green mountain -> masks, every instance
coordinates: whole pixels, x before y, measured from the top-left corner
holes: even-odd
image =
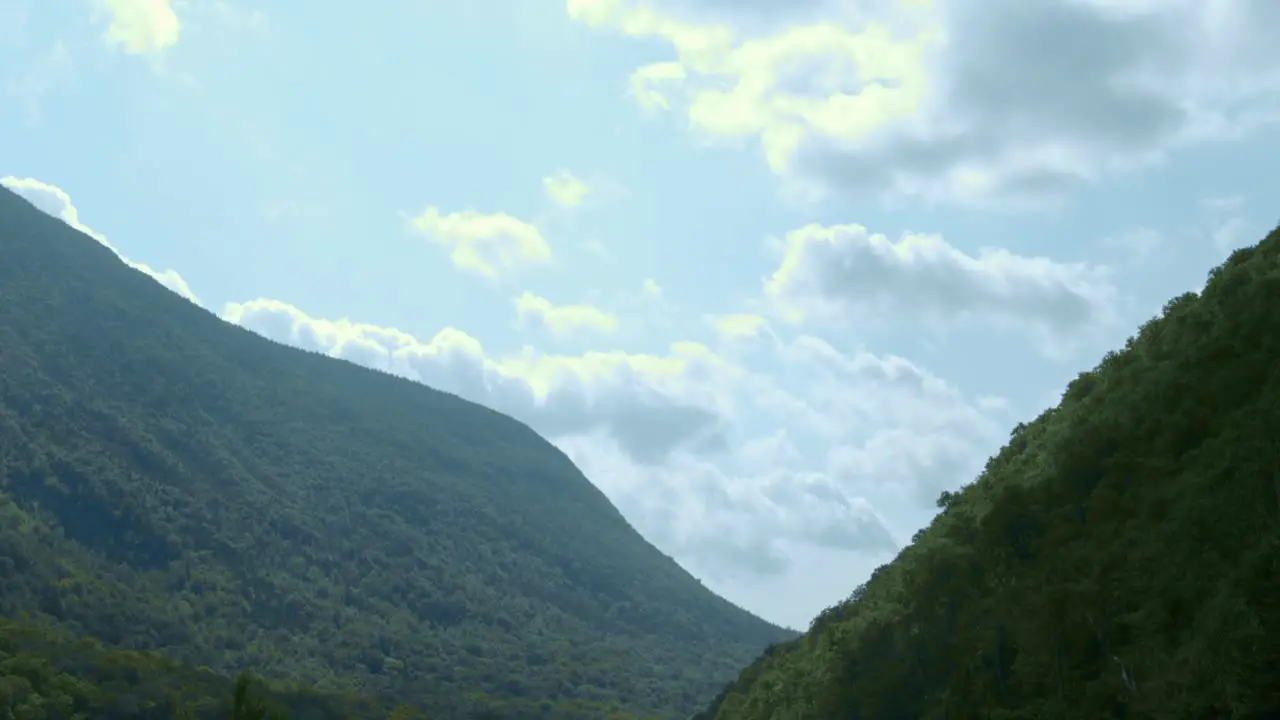
[[[1280,719],[1280,227],[1256,247],[1237,251],[1211,274],[1203,293],[1179,296],[1125,345],[1071,383],[1060,404],[1025,426],[1020,424],[974,484],[938,498],[942,512],[892,563],[881,568],[845,601],[819,615],[804,637],[769,650],[728,687],[698,720],[1137,719],[1143,720]]]
[[[602,717],[607,706],[672,718],[692,712],[770,643],[795,637],[716,596],[640,536],[563,454],[518,421],[460,399],[396,377],[276,344],[216,318],[123,264],[107,249],[5,189],[0,194],[0,618],[0,717],[45,682],[93,683],[112,665],[137,682],[154,680],[150,666],[213,681],[247,669],[290,686],[416,703],[434,717]],[[75,667],[60,664],[71,646],[88,659]],[[166,689],[159,686],[141,694],[149,704]],[[127,651],[156,649],[162,657]]]

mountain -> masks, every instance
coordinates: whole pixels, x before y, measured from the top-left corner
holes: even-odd
[[[1012,431],[1010,440],[972,485],[939,497],[940,515],[895,558],[848,598],[815,618],[807,635],[762,654],[697,720],[804,718],[808,720],[1037,719],[1113,718],[1179,720],[1280,718],[1280,232],[1279,227],[1256,247],[1239,250],[1211,274],[1204,291],[1174,298],[1125,345],[1071,382],[1058,406]]]
[[[5,189],[0,194],[0,615],[26,627],[100,643],[101,653],[158,650],[166,663],[226,677],[248,667],[268,679],[330,691],[413,701],[437,718],[484,711],[487,717],[601,717],[608,706],[673,718],[694,710],[770,643],[795,637],[718,597],[642,538],[563,454],[517,420],[407,380],[271,342],[219,319],[120,262],[112,252]],[[0,658],[40,652],[23,648],[18,632],[0,635]]]

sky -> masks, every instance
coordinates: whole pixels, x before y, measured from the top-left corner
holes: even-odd
[[[715,591],[767,619],[798,628],[847,595],[934,517],[938,494],[973,481],[1015,426],[1055,404],[1068,381],[1118,347],[1173,296],[1196,290],[1233,248],[1255,243],[1279,221],[1280,4],[1272,0],[580,0],[385,0],[367,4],[241,0],[0,0],[0,178],[45,210],[90,233],[131,265],[224,319],[275,340],[400,374],[520,418],[565,451],[641,533]]]

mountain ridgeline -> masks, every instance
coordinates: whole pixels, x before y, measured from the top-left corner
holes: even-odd
[[[718,597],[641,537],[562,453],[516,420],[407,380],[271,342],[221,320],[120,262],[109,250],[6,190],[0,190],[0,614],[0,717],[224,717],[231,676],[250,668],[303,717],[383,717],[392,704],[408,701],[437,718],[601,718],[618,711],[672,718],[693,713],[767,645],[795,637]]]
[[[1211,274],[1204,291],[1175,297],[1124,346],[1070,383],[1059,405],[1013,431],[1009,441],[974,483],[938,499],[943,512],[892,561],[844,601],[821,614],[802,638],[773,647],[740,675],[696,720],[1067,720],[1119,718],[1134,720],[1280,719],[1280,227],[1255,247],[1238,250]]]

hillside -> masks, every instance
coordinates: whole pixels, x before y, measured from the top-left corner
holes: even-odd
[[[1179,296],[1125,345],[1071,383],[1059,405],[1014,432],[975,483],[938,499],[943,512],[890,564],[881,568],[846,601],[821,614],[803,638],[776,648],[745,670],[698,719],[703,720],[837,720],[1149,718],[1163,720],[1280,718],[1280,235],[1279,228],[1255,248],[1240,250],[1212,273],[1204,293]]]
[[[249,667],[261,675],[331,691],[413,700],[437,718],[490,708],[490,717],[602,717],[602,707],[616,705],[665,717],[688,715],[770,643],[793,636],[714,595],[641,537],[565,456],[525,426],[496,412],[402,379],[270,342],[208,314],[118,261],[111,252],[5,189],[0,192],[0,615],[102,641],[109,650],[157,649],[175,662],[229,676]]]

